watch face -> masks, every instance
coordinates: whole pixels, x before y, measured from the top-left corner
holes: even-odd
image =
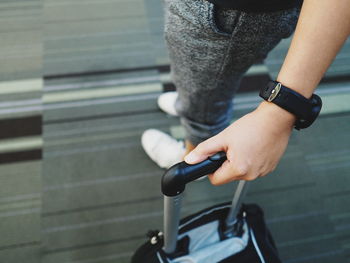
[[[267,101],[270,102],[271,102],[276,98],[279,93],[281,89],[281,83],[278,83],[274,89],[272,90],[270,95]]]
[[[322,106],[322,101],[320,97],[315,94],[309,99],[304,97],[299,93],[289,88],[284,86],[280,83],[276,81],[270,81],[265,87],[261,89],[259,95],[264,99],[277,105],[293,114],[297,117],[295,124],[295,129],[301,129],[309,127],[315,120],[318,116]]]

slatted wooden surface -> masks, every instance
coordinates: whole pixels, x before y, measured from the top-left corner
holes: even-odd
[[[41,21],[42,11],[41,1],[35,0],[18,0],[14,1],[4,0],[0,2],[0,262],[11,262],[15,263],[22,262],[35,263],[40,261],[41,245],[41,163],[41,156],[42,142],[41,131],[42,127],[41,123],[42,59]]]
[[[3,81],[20,79],[35,78],[41,76],[42,62],[42,41],[41,37],[42,25],[42,3],[38,0],[18,0],[14,1],[8,0],[4,0],[0,2],[0,48],[0,80]]]
[[[44,75],[55,75],[132,68],[147,67],[168,63],[162,35],[163,27],[163,13],[161,0],[74,0],[64,0],[60,1],[50,0],[44,0],[44,15],[46,23],[44,29]]]
[[[140,145],[140,137],[144,129],[157,128],[171,133],[180,139],[183,135],[178,120],[159,112],[156,106],[156,97],[161,93],[162,77],[158,72],[142,72],[154,80],[146,85],[151,90],[145,93],[140,86],[137,93],[73,101],[50,102],[45,104],[44,119],[44,159],[43,182],[44,186],[43,223],[44,262],[128,262],[134,250],[145,240],[144,235],[148,229],[160,228],[162,224],[162,201],[159,186],[162,171],[146,157]],[[349,181],[349,133],[350,125],[349,104],[340,109],[333,105],[333,100],[349,99],[350,84],[332,87],[343,91],[336,97],[329,95],[325,100],[325,113],[309,131],[294,132],[287,152],[275,174],[252,183],[246,202],[256,202],[263,206],[270,227],[276,239],[284,262],[344,262],[349,254],[347,236],[349,208],[347,185]],[[206,181],[194,183],[188,187],[185,200],[184,215],[216,203],[230,200],[234,186],[213,187]],[[79,92],[81,97],[91,90],[100,90],[100,94],[111,88],[116,92],[124,89],[125,85],[100,86],[95,82],[95,86],[89,85],[89,79],[84,79],[83,84],[70,86],[62,81],[47,81],[44,102],[56,94]],[[255,94],[239,94],[236,103],[236,118],[253,108],[258,102]],[[129,76],[123,75],[124,81],[117,79],[113,82],[125,83]],[[140,84],[127,83],[130,91]],[[330,91],[328,85],[319,91],[325,94]],[[113,75],[107,75],[107,83],[112,83]]]
[[[140,136],[146,128],[157,128],[171,133],[178,138],[184,136],[178,120],[162,114],[157,108],[156,99],[163,89],[171,88],[169,74],[157,71],[157,66],[168,63],[162,35],[162,5],[160,0],[75,0],[71,1],[5,0],[0,2],[0,258],[0,262],[52,262],[84,263],[128,262],[133,252],[143,241],[147,229],[161,228],[162,208],[159,179],[163,172],[145,156],[140,144]],[[311,129],[293,134],[288,150],[276,172],[272,175],[252,183],[246,201],[259,203],[265,210],[268,223],[274,235],[284,262],[350,262],[350,213],[349,209],[350,137],[349,83],[341,82],[335,84],[324,84],[319,91],[325,101],[323,114]],[[216,203],[229,200],[232,194],[232,184],[214,188],[206,180],[189,186],[184,205],[184,215]],[[349,40],[329,71],[327,76],[347,76],[349,72]],[[235,102],[236,118],[254,108],[259,101],[256,94],[241,93]],[[266,59],[270,74],[275,75],[288,45],[287,39]],[[138,70],[112,74],[83,75],[73,78],[51,78],[57,76],[102,71],[118,71],[149,66],[155,70]],[[249,83],[256,83],[265,70],[257,70],[258,66],[250,72],[255,76]],[[52,76],[43,83],[42,76]]]

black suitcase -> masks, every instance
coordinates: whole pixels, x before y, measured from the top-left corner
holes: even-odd
[[[272,236],[265,223],[262,209],[256,204],[240,204],[246,191],[247,186],[245,181],[239,181],[232,203],[225,203],[210,207],[179,221],[182,195],[186,184],[190,182],[215,171],[226,159],[226,154],[219,153],[198,164],[189,165],[184,162],[174,165],[162,176],[162,191],[164,195],[164,232],[156,231],[149,231],[148,236],[149,240],[142,245],[135,253],[132,258],[132,263],[241,263],[281,263],[278,253]]]

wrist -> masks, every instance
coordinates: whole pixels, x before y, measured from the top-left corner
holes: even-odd
[[[272,121],[276,124],[280,126],[292,129],[294,126],[296,119],[297,119],[295,115],[282,108],[275,104],[271,102],[264,101],[259,104],[259,105],[256,110],[266,118]]]
[[[317,86],[317,83],[313,82],[306,81],[305,79],[295,77],[293,78],[285,76],[281,74],[277,77],[276,81],[282,83],[282,85],[286,86],[292,90],[293,90],[305,97],[305,98],[310,99],[313,93]]]
[[[317,94],[313,94],[310,99],[306,98],[301,94],[285,86],[279,82],[270,80],[267,85],[260,90],[259,95],[261,97],[268,102],[271,102],[281,108],[295,116],[296,118],[294,125],[297,130],[303,129],[309,127],[315,120],[319,114],[322,106],[322,102],[321,98]]]

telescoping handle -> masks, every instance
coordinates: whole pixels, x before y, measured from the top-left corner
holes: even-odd
[[[161,185],[163,195],[170,197],[180,195],[184,191],[186,184],[199,178],[205,176],[214,172],[221,166],[226,159],[226,155],[223,151],[216,154],[199,163],[192,165],[187,164],[186,162],[182,162],[175,165],[168,169],[164,175],[163,174]]]
[[[173,166],[163,175],[161,184],[162,192],[164,195],[164,245],[163,249],[167,254],[171,254],[175,252],[177,240],[181,206],[182,193],[185,189],[186,184],[199,178],[214,172],[219,168],[226,159],[226,155],[224,152],[220,152],[197,164],[190,165],[185,162],[179,163]]]

